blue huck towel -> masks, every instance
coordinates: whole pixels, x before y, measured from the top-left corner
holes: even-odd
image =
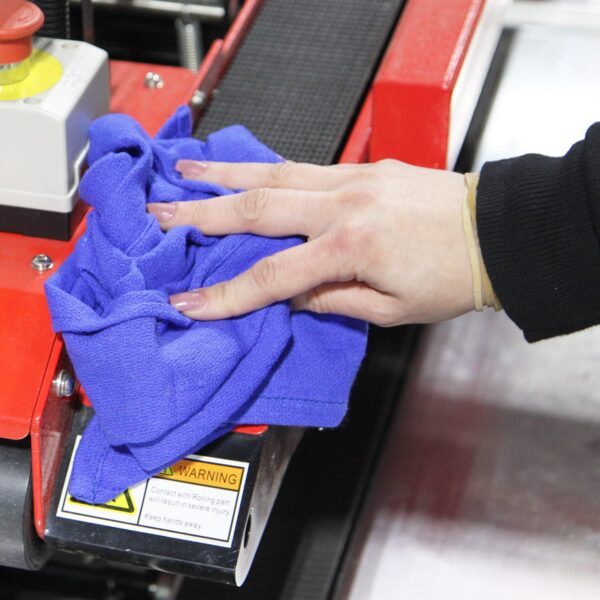
[[[205,143],[192,138],[190,110],[181,107],[152,140],[131,117],[113,114],[97,120],[90,129],[89,169],[81,181],[80,194],[94,209],[87,218],[87,229],[69,258],[47,283],[46,291],[55,332],[62,332],[73,366],[96,411],[77,449],[70,482],[71,495],[93,504],[108,501],[130,486],[158,472],[240,424],[267,424],[330,427],[338,425],[346,413],[349,391],[365,351],[367,324],[348,318],[304,312],[292,313],[287,302],[280,302],[242,317],[210,322],[193,321],[170,306],[169,295],[231,279],[263,257],[302,242],[299,238],[271,239],[252,235],[206,236],[191,226],[182,226],[165,233],[146,209],[146,202],[203,199],[233,193],[213,184],[183,180],[173,167],[179,158],[239,162],[277,162],[278,157],[241,126],[232,126],[210,135]]]

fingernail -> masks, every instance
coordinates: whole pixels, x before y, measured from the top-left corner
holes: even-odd
[[[170,298],[170,304],[178,311],[182,312],[194,309],[202,309],[206,303],[205,295],[199,291],[195,291],[172,295]]]
[[[155,216],[159,222],[164,222],[168,221],[174,217],[176,210],[176,204],[166,203],[151,203],[147,205],[147,211]]]
[[[199,162],[191,160],[179,160],[176,164],[175,168],[184,178],[189,179],[194,179],[198,178],[207,170],[208,164],[203,162]]]

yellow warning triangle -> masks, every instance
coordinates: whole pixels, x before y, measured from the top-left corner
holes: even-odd
[[[93,505],[79,500],[69,495],[69,503],[82,504],[101,509],[108,510],[112,510],[120,512],[131,513],[135,513],[135,505],[128,489],[114,499],[102,504]]]
[[[172,476],[174,475],[172,467],[168,467],[159,473],[160,475],[165,476]]]

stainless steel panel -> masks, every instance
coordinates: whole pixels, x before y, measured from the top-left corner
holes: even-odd
[[[343,597],[352,599],[449,598],[600,598],[600,328],[530,346],[504,314],[472,314],[429,329],[423,339],[381,463],[362,531],[364,543],[355,574]]]

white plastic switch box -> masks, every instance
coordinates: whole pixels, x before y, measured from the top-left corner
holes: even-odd
[[[33,47],[50,54],[62,64],[62,75],[55,85],[42,93],[17,100],[0,100],[0,205],[64,213],[70,213],[78,199],[77,193],[81,168],[87,152],[89,125],[95,118],[107,113],[109,108],[109,80],[108,57],[106,52],[85,42],[37,38]]]

